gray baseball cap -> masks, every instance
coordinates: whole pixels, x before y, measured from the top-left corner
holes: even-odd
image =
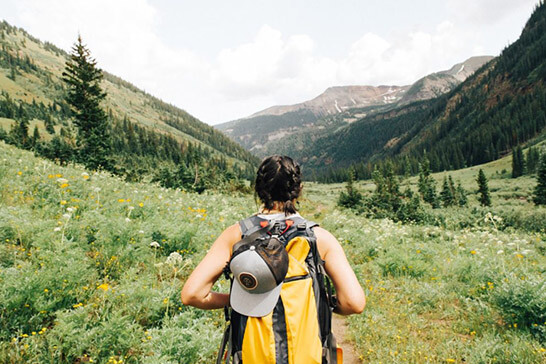
[[[230,265],[230,269],[234,277],[230,295],[230,304],[234,310],[244,315],[254,317],[262,317],[268,315],[274,308],[278,300],[284,279],[288,270],[288,255],[282,243],[273,236],[266,239],[258,239],[251,243],[240,245],[233,253]]]

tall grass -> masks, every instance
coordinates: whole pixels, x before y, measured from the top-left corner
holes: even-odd
[[[0,363],[211,363],[218,347],[224,321],[220,311],[204,311],[181,305],[179,295],[183,282],[222,230],[257,210],[252,196],[212,194],[199,195],[164,189],[150,184],[128,183],[103,173],[90,173],[77,166],[61,167],[33,157],[27,153],[0,143]],[[340,186],[326,186],[308,183],[304,188],[304,197],[300,204],[302,216],[317,220],[338,238],[345,250],[367,295],[367,306],[363,314],[349,318],[350,331],[363,363],[541,363],[546,362],[544,288],[546,233],[539,228],[525,229],[499,213],[504,210],[530,218],[541,216],[546,211],[515,199],[501,199],[493,192],[498,205],[492,210],[477,208],[441,210],[444,223],[435,226],[394,223],[388,219],[372,220],[335,207]],[[215,288],[227,293],[228,283],[221,279]]]

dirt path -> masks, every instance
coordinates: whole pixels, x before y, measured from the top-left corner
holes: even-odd
[[[357,355],[351,342],[347,340],[347,324],[345,318],[342,316],[334,314],[332,323],[333,331],[337,341],[337,345],[343,349],[343,364],[361,364],[362,362],[358,359],[358,355]]]

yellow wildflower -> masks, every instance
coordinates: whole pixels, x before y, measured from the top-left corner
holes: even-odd
[[[96,288],[99,289],[100,289],[104,291],[106,291],[111,287],[106,283],[104,283],[100,285]]]

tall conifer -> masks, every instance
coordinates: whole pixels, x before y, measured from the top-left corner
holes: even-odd
[[[546,205],[546,153],[544,153],[541,158],[537,173],[537,184],[534,190],[533,202],[537,205]]]
[[[100,105],[107,95],[101,88],[100,83],[103,78],[102,70],[96,67],[96,62],[91,56],[90,52],[82,41],[79,35],[77,41],[74,45],[69,59],[66,63],[63,74],[63,81],[67,84],[68,88],[66,99],[67,103],[71,105],[74,118],[74,124],[77,128],[77,145],[78,149],[77,158],[89,168],[94,169],[111,169],[111,143],[108,119],[106,114]]]
[[[512,152],[512,178],[516,178],[522,175],[523,175],[525,162],[522,151],[521,146],[517,146],[519,147],[513,149]]]
[[[478,199],[479,199],[480,204],[483,206],[491,206],[491,199],[488,186],[488,182],[486,177],[482,169],[479,169],[479,173],[477,179],[478,186],[480,195]]]

